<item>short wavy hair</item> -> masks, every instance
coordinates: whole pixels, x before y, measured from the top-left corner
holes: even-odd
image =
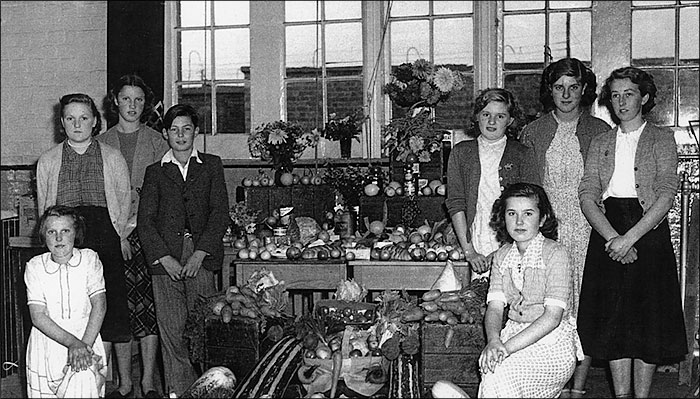
[[[75,237],[74,246],[78,247],[83,244],[86,231],[86,226],[84,218],[79,214],[75,207],[61,205],[55,205],[46,209],[38,221],[38,226],[39,238],[42,245],[46,245],[46,241],[47,221],[50,216],[58,217],[67,216],[73,219],[74,228],[76,233]]]
[[[475,137],[480,136],[479,121],[479,114],[490,102],[501,102],[505,104],[510,116],[515,120],[506,129],[506,136],[510,139],[517,139],[523,120],[523,113],[514,95],[508,90],[500,88],[487,88],[478,95],[474,102],[473,113],[471,117],[471,123],[470,136]]]
[[[102,126],[101,114],[97,108],[95,102],[89,95],[81,93],[74,93],[72,94],[65,95],[59,99],[60,109],[60,117],[62,120],[64,111],[67,105],[74,103],[80,103],[88,105],[97,121],[95,125],[92,130],[92,136],[96,136],[100,133]],[[65,129],[61,123],[61,131],[64,136],[66,135]]]
[[[496,233],[496,238],[501,244],[508,243],[512,243],[513,239],[507,231],[505,219],[505,214],[508,198],[520,197],[531,198],[536,201],[540,214],[540,218],[544,217],[545,221],[540,230],[544,237],[554,240],[558,240],[558,221],[550,201],[546,193],[542,187],[538,185],[530,183],[519,182],[507,186],[500,196],[493,204],[489,225]]]
[[[597,97],[596,91],[597,85],[596,75],[582,62],[575,58],[563,58],[547,66],[543,71],[540,84],[540,101],[543,105],[546,111],[550,111],[554,109],[555,105],[552,93],[552,85],[563,76],[567,76],[575,78],[580,84],[584,85],[584,89],[580,103],[580,107],[589,107],[594,103]]]
[[[120,77],[112,88],[109,93],[109,111],[112,116],[118,117],[119,113],[119,109],[117,105],[118,96],[124,86],[132,86],[141,88],[143,90],[145,97],[143,112],[140,117],[140,121],[144,123],[149,120],[150,117],[154,110],[154,102],[155,96],[153,91],[140,76],[133,74],[128,74]]]
[[[657,91],[653,76],[649,73],[639,68],[629,66],[617,69],[611,72],[610,76],[606,79],[601,91],[599,98],[599,102],[607,108],[613,120],[617,125],[621,122],[615,113],[612,105],[611,90],[611,83],[616,80],[629,79],[632,83],[637,84],[642,96],[648,95],[648,101],[642,105],[642,115],[646,115],[656,106],[655,99]]]
[[[179,116],[183,116],[190,117],[191,121],[195,128],[198,127],[199,116],[195,108],[188,104],[176,104],[169,108],[166,113],[163,119],[163,126],[166,130],[170,129],[175,118]]]

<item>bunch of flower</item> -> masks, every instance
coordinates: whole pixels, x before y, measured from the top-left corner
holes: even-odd
[[[360,167],[352,166],[337,166],[329,165],[324,176],[324,181],[333,188],[337,193],[341,195],[346,206],[351,207],[359,205],[360,199],[360,195],[363,191],[366,173]]]
[[[247,207],[243,201],[234,203],[234,204],[229,211],[229,216],[234,226],[243,231],[248,231],[252,225],[254,230],[258,217],[261,212],[260,210],[253,210]]]
[[[300,158],[305,149],[309,147],[315,147],[319,139],[318,131],[307,131],[299,124],[280,120],[274,122],[266,123],[257,127],[248,137],[248,142],[249,150],[252,156],[272,163],[274,169],[283,169],[290,170],[296,160]]]
[[[359,109],[341,119],[337,118],[336,112],[329,115],[329,120],[320,132],[321,136],[332,141],[339,141],[343,139],[356,139],[359,143],[359,136],[361,132],[364,121],[368,119],[364,114],[362,109]]]
[[[425,59],[419,59],[411,63],[404,63],[395,68],[391,81],[384,86],[384,90],[395,104],[404,107],[410,107],[420,103],[427,106],[434,107],[439,103],[448,99],[451,92],[464,88],[464,78],[461,72],[444,67],[437,67]]]
[[[431,116],[430,109],[420,109],[416,115],[393,119],[389,124],[383,127],[383,150],[386,156],[393,157],[400,162],[404,162],[407,156],[412,153],[418,157],[419,162],[429,162],[431,159],[431,154],[441,149],[442,141],[444,134],[444,129]]]

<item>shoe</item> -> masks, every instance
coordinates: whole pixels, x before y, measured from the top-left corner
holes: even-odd
[[[126,394],[121,394],[121,392],[117,389],[115,389],[115,390],[105,396],[105,398],[133,398],[134,396],[133,389]]]
[[[161,399],[162,397],[158,392],[154,390],[149,390],[144,396],[144,398],[151,399]]]

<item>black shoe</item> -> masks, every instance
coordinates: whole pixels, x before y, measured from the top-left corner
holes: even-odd
[[[145,394],[144,398],[151,399],[161,399],[162,397],[158,392],[154,390],[150,390]]]
[[[105,396],[105,398],[133,398],[134,396],[133,389],[126,394],[121,394],[121,392],[117,389],[115,389],[115,390]]]

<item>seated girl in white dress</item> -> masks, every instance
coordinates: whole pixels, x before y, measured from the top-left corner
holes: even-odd
[[[107,373],[104,348],[99,332],[106,312],[105,289],[102,264],[95,251],[88,249],[79,249],[74,247],[82,242],[85,230],[85,222],[73,208],[59,205],[48,208],[39,220],[39,236],[50,252],[33,257],[27,264],[24,276],[31,319],[33,324],[28,343],[26,356],[27,394],[29,398],[95,398],[104,396],[104,384]]]
[[[573,373],[577,358],[583,358],[580,342],[567,305],[571,294],[572,272],[565,247],[557,242],[557,221],[544,189],[536,184],[516,183],[507,187],[493,206],[491,225],[502,245],[496,252],[490,277],[485,324],[487,344],[479,358],[482,379],[478,394],[480,398],[557,398]],[[503,317],[505,306],[509,305],[507,320],[503,327]]]

